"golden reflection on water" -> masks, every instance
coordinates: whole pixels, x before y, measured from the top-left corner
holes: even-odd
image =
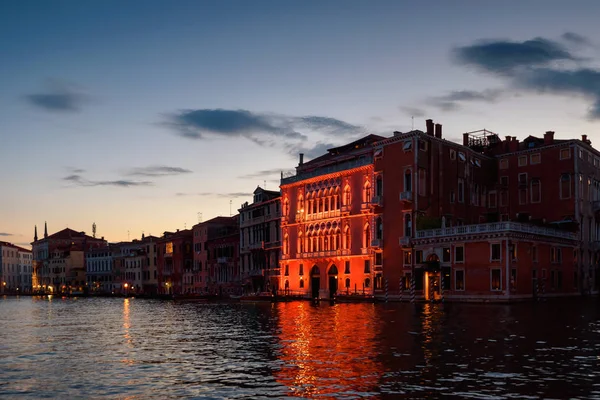
[[[126,348],[133,348],[132,338],[130,334],[131,323],[130,318],[130,299],[125,297],[123,305],[123,320],[124,338],[126,342]],[[126,357],[120,361],[125,364],[131,365],[135,362],[131,359]]]
[[[283,362],[282,368],[275,372],[275,379],[289,388],[289,395],[297,395],[306,397],[340,395],[347,392],[372,392],[377,386],[381,367],[376,359],[377,353],[374,348],[375,336],[377,335],[376,314],[373,304],[360,304],[314,305],[304,302],[280,303],[277,309],[279,326],[279,338],[283,346],[280,357]]]

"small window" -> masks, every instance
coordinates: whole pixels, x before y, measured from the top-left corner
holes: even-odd
[[[489,196],[488,207],[491,208],[496,208],[497,206],[497,194],[495,191],[491,191],[490,193],[489,191]]]
[[[494,291],[501,291],[502,289],[501,273],[501,269],[496,269],[496,268],[491,270],[491,290]]]
[[[527,173],[519,173],[518,178],[518,182],[520,186],[527,185]]]
[[[374,157],[377,161],[377,159],[381,159],[383,156],[383,149],[379,149],[377,150],[376,150],[374,154]]]
[[[351,282],[349,278],[346,278],[345,281],[345,285],[346,289],[349,289],[350,287]]]
[[[566,159],[570,159],[571,157],[571,153],[569,148],[564,148],[566,149],[561,149],[560,154],[560,159],[562,160]]]
[[[465,289],[465,277],[464,270],[455,270],[455,290],[458,291],[464,291]]]
[[[462,246],[456,246],[455,249],[455,263],[463,263],[464,261],[464,247]]]
[[[406,152],[408,152],[412,150],[412,141],[405,141],[403,145],[403,150]]]
[[[527,164],[527,156],[519,156],[518,159],[518,166],[521,167],[526,166]]]
[[[403,252],[404,258],[404,264],[407,265],[411,265],[412,263],[412,255],[411,251],[405,251]]]
[[[304,288],[304,280],[302,279],[300,279],[299,286],[300,288]]]
[[[450,248],[443,248],[442,253],[442,262],[449,262],[451,261],[450,252]]]
[[[459,160],[463,162],[467,161],[466,160],[466,157],[464,153],[460,152],[459,151],[458,156]]]
[[[583,150],[579,149],[579,153],[578,151],[579,157],[581,159],[583,159]]]
[[[504,187],[508,187],[509,181],[509,177],[507,176],[501,176],[500,181],[501,186]]]
[[[452,160],[456,160],[456,151],[453,149],[449,149],[450,159]]]
[[[415,254],[416,254],[416,263],[419,264],[423,263],[423,251],[421,250],[417,250]]]
[[[304,275],[303,268],[303,264],[299,264],[299,275],[302,276]]]
[[[502,169],[508,169],[509,165],[508,159],[501,159],[499,164],[499,168]]]
[[[492,243],[491,246],[491,258],[490,256],[491,261],[500,261],[501,259],[501,244],[499,243]]]
[[[517,287],[517,270],[516,268],[512,268],[511,270],[510,285],[510,289],[514,291]]]
[[[364,281],[364,287],[366,288],[370,288],[371,282],[370,278],[366,278]]]
[[[345,261],[345,268],[344,273],[346,274],[350,274],[350,261]]]
[[[481,160],[477,159],[475,159],[474,162],[477,167],[481,167]]]
[[[541,155],[540,153],[530,154],[530,164],[534,165],[535,164],[540,164],[541,162]]]
[[[370,268],[370,260],[364,260],[364,273],[370,273],[371,269]]]
[[[419,141],[419,150],[423,151],[427,151],[428,147],[428,143],[426,141],[420,140]]]

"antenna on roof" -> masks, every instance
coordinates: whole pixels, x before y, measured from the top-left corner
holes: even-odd
[[[267,180],[262,181],[264,182],[264,188],[266,191],[266,184],[267,186],[266,181]]]
[[[229,201],[230,209],[230,218],[232,215],[231,208],[232,204],[232,200]]]
[[[411,130],[414,130],[414,116],[411,116],[412,123],[412,127]]]
[[[201,223],[202,221],[202,214],[201,212],[197,212],[198,223]]]
[[[130,231],[129,230],[127,231],[128,237],[128,242],[130,239]]]
[[[188,223],[184,222],[184,230],[187,229],[187,224]]]
[[[97,225],[96,227],[95,221],[92,226],[93,238],[96,238],[96,231]]]

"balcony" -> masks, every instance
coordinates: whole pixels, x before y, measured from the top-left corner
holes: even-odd
[[[256,250],[263,249],[264,247],[264,243],[263,241],[259,241],[261,242],[250,243],[248,247],[251,250]]]
[[[404,192],[400,192],[400,196],[399,197],[400,201],[411,202],[412,202],[412,191],[402,191]]]
[[[382,244],[382,239],[373,239],[371,242],[371,247],[379,249],[381,249],[383,245]]]
[[[577,236],[575,233],[517,222],[499,222],[493,223],[468,225],[417,231],[417,238],[419,239],[447,237],[459,235],[492,233],[507,232],[511,231],[565,239],[572,240],[577,240]]]
[[[399,245],[404,248],[410,247],[411,243],[410,237],[408,236],[403,236],[405,237],[400,237],[399,241]]]
[[[361,212],[369,212],[371,209],[373,204],[369,201],[365,201],[362,203],[361,204]]]
[[[380,207],[383,206],[383,196],[373,196],[371,202],[373,204]]]
[[[351,205],[349,204],[345,204],[341,206],[341,213],[344,214],[349,214],[351,211]]]
[[[307,172],[281,179],[280,185],[284,185],[293,183],[318,176],[326,175],[369,165],[373,163],[373,157],[362,157],[360,158],[332,165],[326,166]]]

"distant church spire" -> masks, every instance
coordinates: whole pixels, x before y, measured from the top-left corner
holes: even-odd
[[[34,232],[34,241],[37,241],[38,239],[37,229],[37,225],[35,225]]]
[[[45,220],[44,234],[44,238],[47,238],[48,236],[47,226],[47,222]]]

